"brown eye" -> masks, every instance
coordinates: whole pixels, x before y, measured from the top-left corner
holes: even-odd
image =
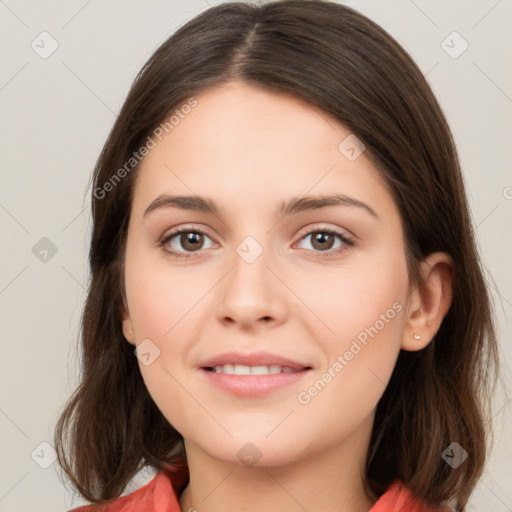
[[[309,232],[301,238],[300,242],[311,238],[310,244],[312,248],[311,250],[319,256],[326,256],[338,254],[348,249],[349,247],[354,246],[354,242],[343,234],[331,228],[321,228]],[[337,238],[340,241],[340,245],[334,246]]]
[[[317,232],[311,233],[312,237],[312,244],[316,249],[321,250],[327,250],[331,249],[334,243],[334,236],[326,232],[321,231]]]
[[[203,234],[196,232],[187,232],[181,234],[179,239],[182,246],[185,250],[195,251],[199,249],[204,241]]]
[[[212,240],[206,234],[199,230],[186,229],[182,229],[171,233],[161,240],[160,244],[167,253],[177,257],[187,257],[192,255],[190,253],[197,252],[204,248],[205,240]]]

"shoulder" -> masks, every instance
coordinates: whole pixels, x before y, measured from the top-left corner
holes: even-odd
[[[159,471],[148,483],[133,492],[108,503],[86,505],[71,509],[67,512],[135,512],[139,510],[150,511],[161,510],[156,508],[157,503],[162,503],[162,500],[166,500],[170,505],[177,503],[176,495],[173,489],[172,482],[169,474],[165,471]],[[169,512],[179,511],[180,509],[170,508]]]
[[[412,495],[403,482],[396,480],[390,485],[386,491],[378,500],[370,510],[369,512],[399,512],[405,510],[408,512],[453,512],[453,509],[448,507],[440,508],[435,508],[427,506]]]

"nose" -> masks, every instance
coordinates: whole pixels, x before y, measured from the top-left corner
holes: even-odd
[[[232,259],[232,265],[220,286],[220,291],[218,295],[217,314],[219,321],[228,324],[237,324],[245,330],[255,328],[259,325],[277,325],[283,322],[287,315],[286,296],[287,289],[282,280],[278,278],[275,268],[275,260],[271,260],[268,249],[264,249],[252,262],[250,258],[245,258],[243,253],[235,253]]]

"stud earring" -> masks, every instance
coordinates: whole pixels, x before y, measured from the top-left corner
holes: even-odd
[[[413,337],[415,340],[420,340],[421,338],[421,336],[417,334],[414,334]]]

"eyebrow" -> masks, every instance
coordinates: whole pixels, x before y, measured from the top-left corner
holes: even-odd
[[[293,196],[278,206],[277,213],[282,216],[286,216],[308,210],[313,210],[330,206],[348,206],[360,208],[373,216],[374,218],[379,219],[379,217],[375,210],[365,203],[355,198],[339,194],[334,194],[330,195],[309,196],[301,197]],[[195,195],[181,196],[163,194],[154,199],[144,212],[143,217],[158,209],[172,207],[187,210],[210,213],[216,216],[223,216],[224,210],[211,199]]]

